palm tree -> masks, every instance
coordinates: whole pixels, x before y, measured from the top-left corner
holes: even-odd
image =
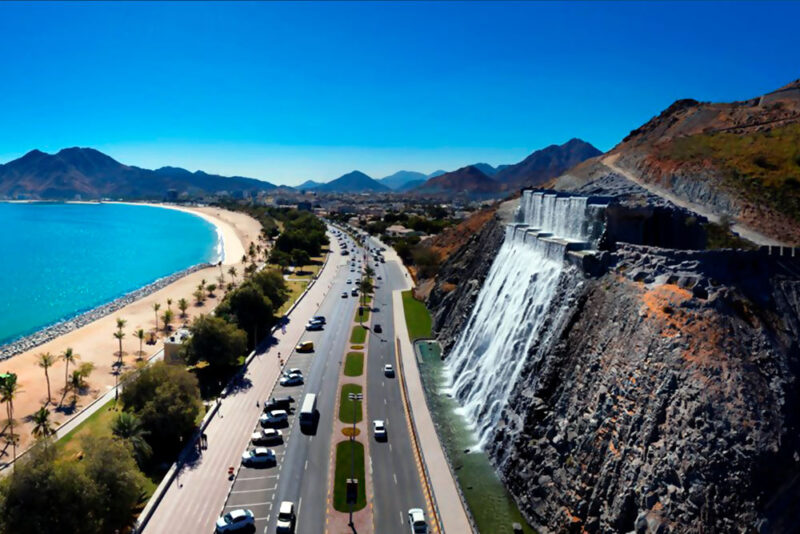
[[[118,317],[116,320],[117,331],[113,334],[115,338],[119,341],[119,350],[118,357],[121,363],[123,354],[122,345],[122,340],[125,336],[123,329],[127,321]]]
[[[37,363],[39,367],[43,368],[45,374],[47,385],[47,400],[45,404],[49,403],[51,399],[51,390],[48,369],[52,367],[55,362],[55,358],[52,354],[48,352],[44,352],[39,354],[37,358]]]
[[[77,402],[77,396],[80,390],[88,386],[87,380],[89,376],[94,369],[94,364],[90,362],[87,362],[82,364],[77,370],[73,370],[70,379],[70,386],[73,391],[73,402]]]
[[[17,438],[14,433],[14,427],[13,410],[14,412],[13,402],[16,397],[22,390],[18,383],[16,374],[9,373],[0,386],[0,401],[6,403],[11,440],[13,451],[13,459],[16,460],[16,450]]]
[[[144,428],[140,419],[132,413],[123,411],[117,415],[112,424],[112,434],[118,438],[128,441],[131,445],[138,464],[141,465],[152,453],[152,449],[145,439],[149,432]]]
[[[50,411],[44,406],[43,406],[33,414],[32,421],[34,424],[32,431],[33,436],[40,440],[44,440],[45,446],[47,448],[47,438],[54,433],[50,419]]]
[[[69,365],[76,362],[80,357],[78,354],[74,353],[73,348],[68,347],[60,357],[65,361],[65,379],[64,396],[68,390],[69,386]],[[63,396],[62,399],[63,402]]]
[[[167,305],[168,309],[171,308],[171,305],[173,301],[171,298],[168,298],[166,302],[167,302]]]
[[[235,278],[237,274],[237,270],[236,270],[235,266],[231,266],[228,270],[228,274],[231,276],[233,284],[234,282],[235,284]]]
[[[206,289],[207,289],[209,298],[214,298],[214,293],[217,288],[217,284],[209,284]]]
[[[180,298],[178,302],[178,306],[181,312],[180,316],[182,317],[180,318],[184,318],[187,316],[186,311],[187,310],[189,305],[188,301],[184,298]]]
[[[221,275],[217,277],[217,287],[220,287],[218,288],[223,289],[225,286],[225,277],[222,275]]]
[[[165,332],[169,331],[171,323],[173,320],[174,314],[172,310],[168,308],[164,313],[162,316],[162,320],[164,324],[164,328]]]
[[[155,313],[155,330],[157,333],[158,329],[158,310],[159,312],[161,305],[157,302],[153,304],[153,309]]]
[[[143,341],[145,337],[145,333],[144,329],[140,328],[134,331],[134,336],[140,341],[139,358],[141,359],[143,356],[143,352],[142,348],[143,346]]]

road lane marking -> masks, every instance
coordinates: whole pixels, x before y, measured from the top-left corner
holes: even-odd
[[[396,474],[393,473],[394,484],[395,483],[397,486],[398,482]]]
[[[226,504],[225,508],[243,507],[250,506],[260,506],[265,505],[269,507],[271,510],[272,504],[272,502],[258,502],[256,503],[237,504],[229,505]]]
[[[308,462],[308,460],[306,460],[304,466],[304,471],[307,470]]]
[[[277,484],[275,487],[262,489],[246,490],[236,490],[231,492],[231,494],[255,493],[258,492],[266,492],[275,490],[277,488]]]
[[[261,480],[266,479],[279,478],[280,475],[275,474],[277,475],[262,476],[256,477],[249,477],[239,478],[236,480],[243,480],[241,481],[248,480]]]

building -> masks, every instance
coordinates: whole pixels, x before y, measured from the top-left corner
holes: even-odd
[[[414,230],[405,227],[401,225],[391,225],[385,230],[386,235],[393,237],[406,237],[415,233]]]
[[[182,364],[185,363],[181,355],[181,351],[184,341],[188,339],[191,335],[190,329],[185,328],[179,328],[166,339],[164,343],[164,361],[169,364],[176,363]]]

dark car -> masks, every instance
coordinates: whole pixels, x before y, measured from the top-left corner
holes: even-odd
[[[377,333],[382,333],[382,328],[380,324],[375,324],[373,327],[374,332]]]
[[[292,396],[286,396],[282,397],[274,397],[264,403],[264,410],[267,411],[282,409],[280,410],[289,410],[294,400]]]

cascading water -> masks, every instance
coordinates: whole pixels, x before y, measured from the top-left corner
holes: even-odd
[[[465,328],[445,361],[450,380],[448,392],[459,401],[461,414],[475,429],[477,448],[482,448],[491,437],[532,345],[541,334],[564,264],[564,256],[571,242],[593,240],[596,233],[594,222],[587,218],[588,197],[559,196],[525,190],[516,219],[522,224],[508,225],[503,243],[490,269]]]

